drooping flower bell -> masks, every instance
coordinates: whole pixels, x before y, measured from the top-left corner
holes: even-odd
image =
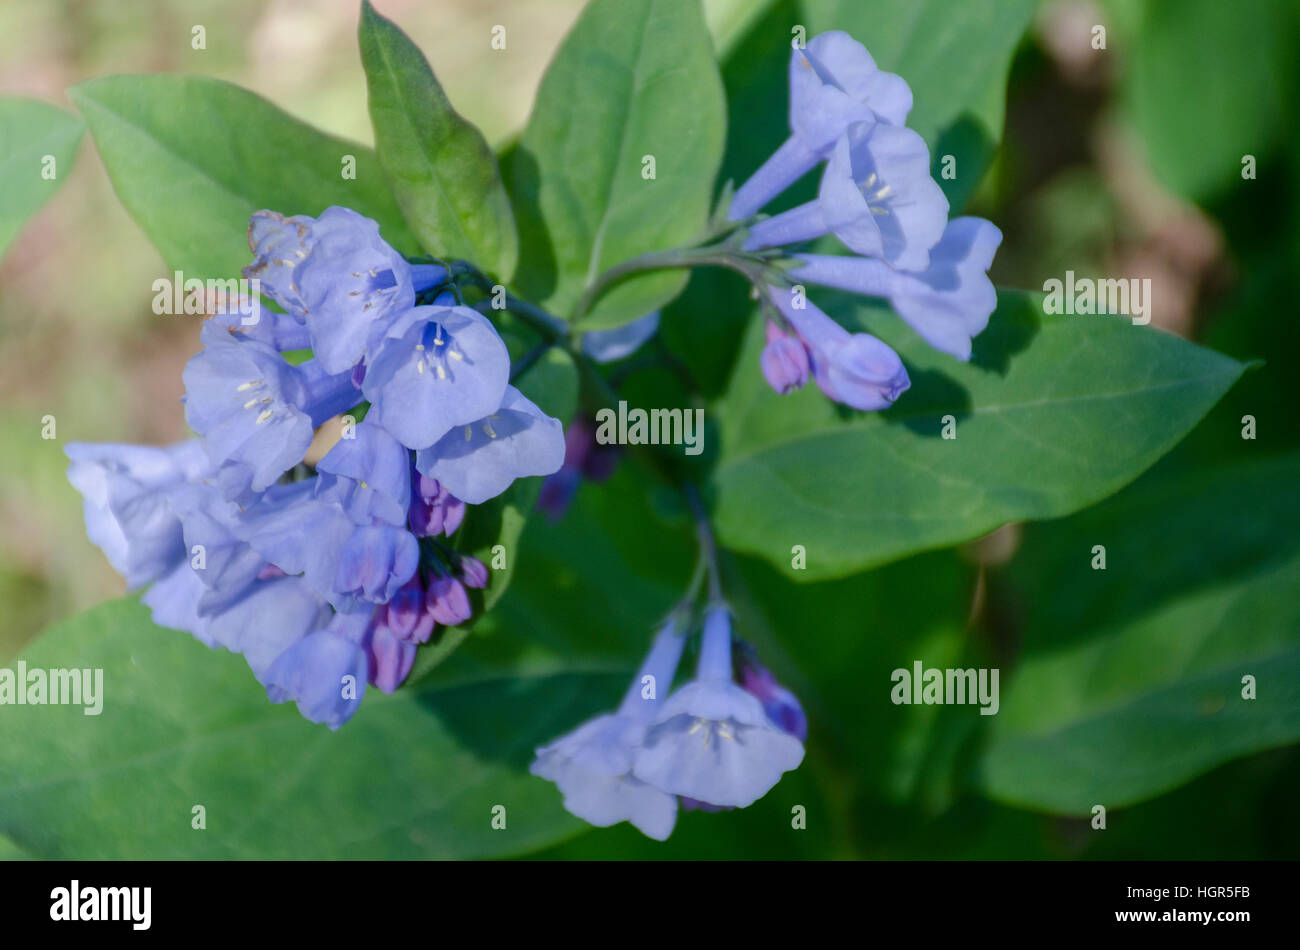
[[[469,504],[480,504],[500,494],[518,477],[551,475],[563,465],[565,447],[563,427],[559,420],[547,415],[513,386],[507,386],[498,407],[469,424],[462,424],[448,432],[433,445],[416,453],[416,467],[423,474],[434,479],[455,497]]]
[[[772,723],[758,698],[733,682],[730,610],[724,605],[713,605],[706,614],[696,678],[669,697],[658,712],[636,754],[633,776],[667,793],[718,806],[746,807],[768,792],[785,772],[797,768],[805,753],[801,742]]]
[[[986,274],[1003,235],[991,222],[975,217],[957,217],[948,224],[940,241],[929,252],[929,265],[920,272],[899,271],[878,260],[858,257],[825,255],[798,255],[801,264],[789,272],[793,279],[887,299],[894,309],[930,346],[964,361],[970,359],[972,339],[984,329],[997,303],[996,290]]]
[[[606,827],[626,820],[653,839],[666,840],[675,825],[677,806],[676,797],[636,777],[632,769],[648,724],[658,710],[660,690],[669,690],[683,648],[684,637],[676,621],[671,619],[658,632],[651,650],[618,709],[585,722],[570,733],[536,750],[536,758],[529,771],[556,784],[564,797],[564,808],[597,827]]]
[[[929,264],[929,250],[943,235],[950,204],[930,174],[929,151],[923,139],[911,129],[883,124],[856,123],[840,137],[829,159],[817,198],[753,226],[746,246],[754,249],[786,245],[816,239],[831,232],[854,253],[881,258],[898,269],[921,270]]]
[[[316,359],[294,367],[266,343],[233,335],[220,325],[208,321],[199,334],[205,348],[188,362],[183,372],[186,420],[198,435],[216,471],[216,480],[226,498],[247,504],[303,459],[317,425],[356,404],[358,395],[347,374],[329,375]]]

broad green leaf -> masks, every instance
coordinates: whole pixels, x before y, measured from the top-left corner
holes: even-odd
[[[198,278],[230,278],[250,261],[246,235],[250,213],[265,208],[288,214],[318,215],[329,205],[344,205],[378,221],[384,237],[401,252],[417,248],[391,195],[372,149],[321,132],[291,117],[263,99],[236,86],[200,76],[129,75],[90,80],[68,90],[86,120],[120,200],[156,246],[168,267]]]
[[[755,320],[719,418],[727,440],[715,475],[718,529],[725,544],[765,557],[800,580],[839,576],[912,553],[976,537],[1006,522],[1062,516],[1105,497],[1136,477],[1187,433],[1240,375],[1244,365],[1174,336],[1112,316],[1044,317],[1039,295],[1005,291],[987,329],[976,339],[974,359],[966,365],[929,349],[892,314],[837,295],[818,298],[857,325],[870,314],[870,329],[899,350],[913,384],[889,412],[856,414],[831,404],[814,385],[780,398],[767,387],[758,368],[763,328]],[[807,548],[807,570],[790,569],[793,545]],[[941,437],[948,415],[953,418],[955,439]]]
[[[1024,658],[1003,690],[1003,700],[980,771],[983,790],[996,799],[1060,813],[1086,815],[1096,803],[1110,808],[1144,800],[1240,755],[1300,741],[1300,525],[1300,455],[1240,464],[1186,477],[1176,485],[1155,476],[1107,504],[1060,523],[1039,526],[1019,557],[1026,588],[1039,592],[1026,623]],[[1106,570],[1093,570],[1094,545],[1105,546]],[[1243,698],[1245,676],[1254,677],[1256,698]]]
[[[419,650],[408,684],[416,683],[448,659],[464,641],[470,630],[493,609],[509,587],[520,558],[527,558],[519,544],[521,534],[536,504],[542,482],[541,477],[518,479],[501,495],[483,504],[470,507],[463,525],[454,538],[457,549],[473,556],[491,568],[488,588],[480,595],[474,594],[475,616],[465,627],[441,628],[437,640]],[[571,357],[563,350],[551,348],[517,380],[516,385],[544,411],[567,424],[576,410],[578,395],[577,371]]]
[[[493,152],[478,129],[455,112],[424,55],[401,30],[364,1],[359,28],[359,43],[369,91],[369,109],[375,132],[376,152],[405,218],[426,250],[441,257],[470,259],[486,272],[508,277],[516,267],[518,244],[514,220]]]
[[[670,248],[700,235],[706,223],[723,146],[725,111],[721,83],[698,0],[594,0],[585,9],[545,74],[526,131],[510,158],[510,186],[521,234],[520,266],[513,279],[524,295],[563,317],[569,318],[584,291],[604,270],[645,252]],[[684,271],[664,271],[630,279],[607,293],[581,321],[586,329],[617,326],[658,308],[678,294],[687,280]]]
[[[865,44],[881,69],[901,75],[912,89],[914,104],[907,123],[931,146],[933,175],[944,188],[954,208],[960,209],[978,184],[1002,137],[1008,67],[1013,53],[1038,6],[1038,0],[885,0],[869,3],[858,0],[802,0],[809,37],[829,29],[843,29]],[[944,155],[953,155],[955,178],[946,178],[941,174]]]
[[[1130,50],[1125,51],[1124,100],[1153,175],[1177,193],[1194,200],[1204,201],[1222,195],[1233,183],[1242,184],[1245,156],[1254,156],[1257,176],[1267,179],[1265,163],[1288,130],[1294,103],[1292,94],[1300,67],[1295,53],[1300,37],[1300,17],[1292,0],[1255,0],[1247,10],[1215,0],[1185,0],[1179,3],[1145,3],[1145,18]],[[1214,64],[1197,70],[1194,84],[1188,80],[1191,64]]]
[[[0,719],[0,832],[36,857],[89,859],[474,858],[521,854],[549,845],[577,832],[583,825],[563,812],[555,790],[526,773],[534,746],[575,725],[574,703],[616,702],[624,679],[604,672],[552,671],[549,675],[468,677],[445,664],[446,677],[393,695],[369,691],[358,714],[336,733],[303,720],[292,705],[271,705],[241,657],[208,649],[184,633],[156,628],[135,599],[107,602],[48,631],[24,657],[29,668],[103,668],[103,711],[87,717],[80,706],[5,706]],[[492,808],[506,806],[507,827],[492,829]],[[192,829],[193,808],[205,808],[206,830]]]
[[[13,98],[0,98],[0,257],[30,216],[45,202],[71,171],[77,145],[84,131],[84,126],[78,118],[42,102]]]

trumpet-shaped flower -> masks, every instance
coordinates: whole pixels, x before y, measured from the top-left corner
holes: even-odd
[[[662,791],[718,806],[746,807],[769,791],[785,772],[798,767],[805,753],[801,742],[773,724],[759,700],[732,681],[731,622],[726,606],[714,606],[706,616],[696,679],[669,697],[658,712],[636,754],[633,775]]]
[[[256,340],[238,338],[219,325],[208,322],[200,333],[205,348],[188,362],[182,375],[186,386],[185,409],[187,422],[198,434],[212,464],[217,468],[216,480],[227,498],[247,504],[303,459],[318,424],[357,403],[357,394],[348,374],[328,375],[314,359],[296,367],[289,365],[275,349]]]
[[[829,155],[837,140],[853,123],[904,125],[912,104],[911,90],[901,77],[880,70],[864,46],[842,31],[832,31],[815,36],[803,49],[793,49],[789,70],[789,95],[790,138],[735,192],[728,215],[734,222],[751,216]]]
[[[68,479],[82,495],[87,534],[132,589],[163,577],[186,557],[182,529],[173,501],[173,491],[209,470],[208,459],[196,439],[165,448],[115,444],[69,443],[64,450],[70,460]]]
[[[362,356],[373,328],[414,305],[416,290],[442,282],[447,272],[435,264],[414,268],[380,236],[378,224],[348,208],[332,206],[315,219],[308,216],[287,217],[272,211],[258,211],[251,217],[248,234],[255,260],[243,270],[244,277],[259,279],[262,290],[307,327],[311,347],[326,372],[334,375],[350,369]]]
[[[406,446],[413,449],[427,449],[455,427],[472,423],[494,412],[500,404],[508,383],[510,362],[506,346],[491,323],[476,311],[460,306],[420,306],[400,314],[372,344],[362,388],[373,404],[374,419]]]
[[[754,225],[747,246],[755,248],[785,245],[810,240],[832,233],[857,254],[879,257],[898,269],[923,270],[929,263],[929,250],[944,233],[949,207],[947,199],[929,172],[929,151],[923,139],[910,129],[882,124],[857,123],[838,139],[827,165],[817,199]]]
[[[500,494],[518,477],[553,474],[564,462],[565,444],[563,427],[559,420],[548,416],[514,387],[508,386],[498,408],[473,422],[453,429],[431,446],[417,452],[416,467],[422,474],[435,479],[455,497],[469,504],[480,504]]]
[[[677,804],[675,797],[637,778],[632,771],[647,725],[658,707],[658,691],[669,688],[681,654],[684,638],[674,620],[662,626],[645,662],[617,711],[594,718],[546,746],[538,748],[530,772],[555,783],[564,796],[564,808],[599,828],[627,820],[652,839],[666,840],[675,825]]]
[[[949,222],[940,241],[931,249],[929,266],[920,272],[898,271],[877,260],[847,256],[799,255],[803,263],[789,271],[794,279],[888,299],[900,316],[930,345],[961,360],[970,359],[972,338],[984,329],[997,303],[996,290],[986,274],[1002,238],[1000,230],[988,221],[973,217],[958,217]]]
[[[300,639],[277,657],[266,672],[265,680],[268,698],[273,702],[295,701],[301,714],[310,721],[323,723],[335,731],[356,712],[363,696],[369,673],[369,660],[363,644],[372,619],[372,611],[337,613],[327,626]]]

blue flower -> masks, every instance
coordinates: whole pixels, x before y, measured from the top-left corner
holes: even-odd
[[[275,487],[243,517],[243,535],[253,549],[289,575],[303,575],[310,587],[340,610],[360,610],[362,601],[385,604],[415,573],[419,559],[418,541],[407,530],[384,523],[358,525],[336,501],[316,497],[318,479],[312,479],[290,485]]]
[[[972,338],[984,329],[997,303],[996,291],[986,274],[1002,238],[1000,230],[988,221],[973,217],[959,217],[950,221],[941,239],[930,251],[928,268],[914,273],[898,271],[877,260],[845,256],[799,255],[802,264],[790,271],[792,278],[887,299],[900,316],[930,345],[963,361],[970,359]]]
[[[172,497],[182,525],[187,555],[185,565],[201,586],[196,608],[198,614],[206,616],[223,609],[245,594],[268,566],[268,562],[240,537],[242,511],[237,504],[224,499],[216,488],[205,482],[192,482],[175,491]],[[162,625],[191,629],[176,623],[166,623],[154,617]]]
[[[411,495],[411,461],[409,451],[380,426],[364,421],[355,426],[348,435],[340,439],[316,465],[319,478],[315,492],[316,498],[337,503],[359,526],[379,521],[396,526],[405,526]]]
[[[828,31],[809,40],[804,50],[793,50],[789,71],[791,128],[814,150],[827,151],[852,122],[874,120],[903,127],[912,106],[912,93],[907,83],[899,76],[880,70],[864,45],[842,31]]]
[[[503,492],[516,478],[550,474],[558,470],[564,462],[565,446],[563,427],[559,420],[548,416],[514,387],[506,386],[505,395],[497,409],[467,425],[453,429],[431,446],[417,452],[416,467],[421,473],[435,479],[454,496],[469,504],[480,504]]]
[[[165,448],[115,444],[69,443],[64,449],[70,460],[68,479],[82,495],[86,529],[90,540],[103,550],[113,568],[124,577],[130,590],[161,578],[186,559],[182,528],[172,500],[172,491],[209,470],[208,459],[196,439]]]
[[[330,620],[331,612],[325,601],[310,588],[302,578],[277,575],[254,581],[239,599],[206,619],[207,645],[220,646],[243,656],[257,679],[265,686],[271,684],[271,668],[286,652],[312,634],[324,628]]]
[[[478,312],[463,306],[434,306],[414,307],[396,317],[380,336],[373,337],[362,387],[373,406],[374,419],[407,447],[420,450],[434,444],[454,427],[468,424],[491,414],[500,404],[509,379],[510,361],[506,346],[491,323]]]
[[[295,280],[296,268],[307,256],[313,246],[312,227],[315,222],[313,218],[303,215],[288,217],[275,211],[261,210],[250,216],[247,232],[248,243],[254,255],[253,262],[241,270],[245,278],[259,281],[261,291],[281,306],[285,311],[301,320],[306,314],[306,308]]]
[[[583,333],[581,345],[583,352],[597,362],[604,363],[614,362],[629,356],[657,332],[661,317],[657,310],[626,324],[605,330],[591,330]]]
[[[555,783],[563,795],[566,810],[600,828],[627,820],[652,839],[666,840],[676,823],[676,798],[631,774],[647,725],[658,707],[658,690],[668,690],[681,655],[684,639],[676,622],[670,621],[660,629],[650,652],[618,710],[590,720],[568,734],[537,750],[529,772]],[[654,691],[649,693],[642,685],[646,676],[653,677]]]
[[[887,344],[866,333],[851,334],[808,300],[801,308],[795,306],[790,294],[777,288],[771,288],[771,298],[806,346],[813,377],[827,397],[860,410],[877,410],[887,408],[911,385],[900,358]]]
[[[188,362],[182,375],[186,386],[185,409],[187,422],[199,435],[209,458],[217,469],[217,482],[227,498],[247,504],[303,459],[318,424],[356,404],[357,394],[348,374],[328,375],[314,359],[294,368],[277,351],[260,341],[238,338],[219,325],[208,322],[200,333],[205,348]]]
[[[141,602],[150,609],[153,622],[159,626],[185,631],[209,647],[216,645],[209,631],[209,618],[201,613],[200,604],[209,591],[186,560],[182,558],[169,572],[155,581],[141,598]]]
[[[803,50],[793,49],[789,70],[791,137],[736,191],[728,214],[732,221],[747,219],[828,156],[835,143],[853,123],[904,125],[912,104],[911,90],[901,77],[880,70],[864,46],[842,31],[829,31],[811,39]]]
[[[277,313],[259,308],[256,321],[248,324],[244,323],[245,315],[237,310],[212,314],[207,322],[221,327],[237,338],[256,340],[278,351],[304,350],[310,348],[311,342],[308,328],[290,314]]]
[[[302,715],[311,721],[323,723],[335,731],[354,714],[361,703],[369,673],[369,660],[363,644],[372,619],[372,611],[337,613],[325,628],[314,632],[299,640],[278,656],[267,671],[264,679],[268,697],[272,702],[294,701]]]
[[[307,326],[312,350],[326,372],[334,375],[349,370],[362,356],[373,327],[414,306],[417,279],[407,261],[380,237],[378,224],[348,208],[334,206],[326,209],[316,220],[306,216],[287,217],[271,211],[257,211],[250,220],[249,241],[255,260],[243,270],[244,277],[259,279],[264,292]],[[423,269],[418,279],[427,286],[446,279],[444,270],[433,266]]]
[[[637,751],[632,774],[668,794],[683,796],[717,806],[745,807],[768,792],[785,772],[798,767],[804,756],[803,743],[774,725],[757,699],[732,681],[731,624],[726,606],[714,606],[706,614],[697,678],[669,697],[646,732],[643,743]]]
[[[335,592],[375,603],[387,603],[399,588],[414,576],[420,557],[418,542],[410,532],[385,524],[356,527],[341,551],[332,587]]]
[[[929,150],[920,136],[909,129],[881,124],[857,123],[838,140],[824,173],[818,198],[753,226],[747,248],[778,246],[814,239],[831,232],[857,254],[880,257],[898,269],[923,270],[929,263],[929,250],[943,235],[950,204],[929,172]]]

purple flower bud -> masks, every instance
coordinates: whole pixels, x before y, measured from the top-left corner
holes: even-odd
[[[762,704],[767,715],[778,728],[803,742],[807,740],[807,719],[797,698],[780,684],[769,670],[761,665],[748,650],[744,652],[741,667],[740,685],[744,690],[757,698]]]
[[[553,522],[562,518],[573,499],[582,480],[600,482],[610,477],[617,464],[620,454],[617,447],[602,445],[596,441],[596,429],[591,420],[586,418],[575,418],[565,431],[565,454],[561,469],[545,478],[536,504]]]
[[[564,516],[575,495],[581,479],[578,469],[566,467],[544,479],[537,500],[537,508],[546,514],[552,522],[557,522]]]
[[[433,478],[415,473],[415,489],[408,512],[411,529],[419,537],[442,534],[451,535],[459,528],[465,513],[465,503],[454,497]]]
[[[784,333],[774,322],[768,320],[766,328],[767,342],[761,356],[761,367],[767,382],[777,393],[784,395],[805,385],[808,380],[810,371],[807,351],[798,338]]]
[[[435,622],[447,626],[455,626],[468,620],[473,613],[466,590],[461,581],[449,576],[431,578],[426,593],[426,609]]]
[[[388,604],[380,609],[383,613],[381,621],[395,636],[408,640],[413,639],[413,634],[425,614],[425,598],[423,586],[417,573],[398,590]]]
[[[487,585],[489,574],[488,568],[480,561],[474,557],[466,556],[461,559],[460,570],[460,579],[466,586],[476,589],[484,589]]]
[[[389,694],[395,691],[408,676],[413,666],[417,649],[416,644],[395,634],[390,628],[380,623],[371,630],[366,643],[369,683]]]
[[[866,333],[851,334],[808,300],[802,307],[795,307],[789,293],[778,288],[772,288],[772,300],[796,331],[808,350],[813,378],[828,397],[857,409],[867,411],[888,408],[911,384],[899,357],[886,343]]]

